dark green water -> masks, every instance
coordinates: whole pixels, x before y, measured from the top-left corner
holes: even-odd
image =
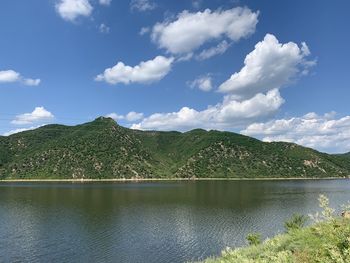
[[[207,181],[185,182],[103,183],[0,183],[0,262],[182,262],[201,259],[218,254],[227,246],[239,246],[245,244],[245,236],[251,232],[259,232],[267,237],[283,231],[283,222],[295,212],[307,214],[317,211],[317,196],[322,193],[327,195],[331,200],[331,204],[335,207],[350,200],[350,180],[320,180],[318,181]]]

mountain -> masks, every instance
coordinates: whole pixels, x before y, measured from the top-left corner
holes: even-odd
[[[341,155],[346,158],[350,158],[350,152],[343,154]]]
[[[170,177],[187,178],[270,177],[348,177],[350,173],[350,155],[332,155],[320,152],[290,143],[280,142],[266,143],[253,138],[229,132],[209,131],[198,129],[183,133],[176,132],[142,131],[129,129],[118,125],[114,120],[109,118],[99,117],[94,121],[76,126],[48,125],[36,129],[15,134],[6,137],[0,136],[0,179],[41,178],[158,178]]]

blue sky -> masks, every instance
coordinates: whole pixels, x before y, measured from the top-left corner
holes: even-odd
[[[350,152],[349,82],[350,54],[348,46],[350,41],[348,12],[350,5],[348,1],[246,1],[134,0],[130,1],[104,0],[2,0],[0,6],[0,134],[7,134],[49,123],[75,124],[89,121],[101,115],[114,117],[123,126],[141,129],[176,130],[185,131],[195,128],[226,130],[238,132],[268,141],[280,140],[294,142],[328,152]]]

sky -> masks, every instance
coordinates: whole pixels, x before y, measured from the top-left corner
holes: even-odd
[[[92,0],[2,0],[0,4],[0,134],[5,136],[51,123],[74,125],[90,121],[99,116],[113,117],[122,126],[144,130],[171,130],[186,131],[197,128],[233,131],[267,141],[288,141],[329,153],[350,152],[350,78],[349,17],[350,1],[332,1],[226,0]]]

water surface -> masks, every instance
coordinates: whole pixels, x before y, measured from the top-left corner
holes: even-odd
[[[245,245],[245,236],[251,232],[259,232],[268,237],[283,231],[283,222],[295,212],[307,214],[317,211],[317,196],[322,193],[327,195],[331,200],[331,204],[335,207],[350,200],[350,180],[302,180],[298,181],[195,181],[143,182],[127,183],[113,182],[73,183],[42,182],[0,183],[0,262],[182,262],[201,259],[211,256],[219,255],[221,250],[228,246],[232,247]]]

